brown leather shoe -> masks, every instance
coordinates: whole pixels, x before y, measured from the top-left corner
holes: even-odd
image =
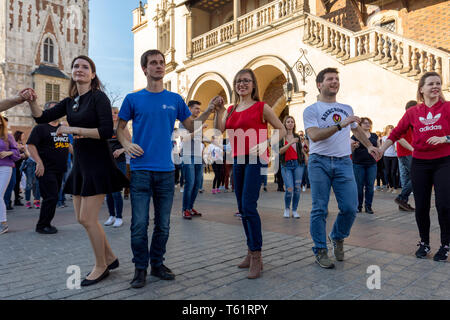
[[[249,268],[250,266],[250,261],[251,253],[250,255],[251,251],[249,249],[248,252],[246,256],[242,262],[238,265],[238,268]]]
[[[255,279],[260,277],[262,269],[262,260],[261,251],[250,251],[250,255],[251,255],[250,259],[250,263],[249,272],[247,278],[250,279]]]

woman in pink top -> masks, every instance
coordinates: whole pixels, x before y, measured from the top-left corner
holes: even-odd
[[[426,258],[430,251],[430,204],[433,185],[435,190],[435,199],[441,233],[441,246],[434,256],[434,261],[446,261],[448,256],[450,237],[450,103],[445,101],[442,92],[442,78],[435,72],[427,72],[421,77],[418,87],[418,105],[408,109],[381,149],[382,153],[411,128],[413,129],[413,157],[411,169],[411,175],[413,190],[416,206],[416,219],[420,236],[419,249],[415,252],[417,258]]]
[[[263,265],[261,256],[262,240],[261,222],[257,207],[261,182],[261,174],[267,174],[261,172],[261,159],[267,164],[267,123],[271,124],[273,128],[279,130],[279,136],[273,135],[271,140],[275,144],[286,135],[286,130],[269,105],[259,101],[256,77],[251,69],[242,69],[236,75],[233,82],[235,102],[226,111],[223,105],[223,99],[218,100],[216,106],[215,128],[222,132],[226,129],[230,139],[234,161],[233,172],[235,190],[239,211],[242,217],[242,222],[247,239],[248,253],[245,259],[238,267],[243,268],[250,268],[248,278],[253,279],[260,277],[260,273]]]

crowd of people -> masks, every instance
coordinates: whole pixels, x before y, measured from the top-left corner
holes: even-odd
[[[326,68],[318,73],[316,82],[319,93],[317,101],[303,111],[304,131],[297,131],[295,119],[289,115],[281,121],[270,106],[259,98],[257,78],[251,69],[240,70],[233,79],[233,101],[227,109],[223,96],[215,96],[201,113],[201,102],[192,100],[186,104],[180,95],[164,89],[165,57],[159,50],[150,50],[141,55],[141,68],[147,80],[147,87],[126,96],[120,109],[113,108],[102,88],[93,60],[86,56],[78,56],[73,60],[69,96],[60,102],[47,103],[42,111],[37,104],[37,93],[31,88],[23,89],[16,98],[0,101],[0,112],[27,101],[36,123],[24,147],[22,134],[9,135],[5,119],[0,116],[0,192],[5,198],[7,189],[13,190],[20,183],[21,171],[26,173],[26,200],[28,206],[32,189],[36,207],[41,207],[36,232],[52,234],[58,231],[51,223],[58,203],[64,203],[64,194],[72,195],[75,216],[88,235],[95,257],[95,265],[80,285],[90,286],[106,278],[119,264],[99,221],[99,213],[105,197],[110,216],[104,225],[118,227],[122,225],[123,198],[122,191],[128,187],[131,203],[131,246],[135,271],[130,283],[133,288],[145,287],[149,265],[152,275],[164,280],[174,280],[176,275],[163,263],[170,227],[170,219],[176,183],[182,185],[182,217],[187,220],[204,215],[194,208],[198,193],[203,191],[203,171],[211,165],[214,176],[211,194],[233,190],[246,239],[247,252],[237,268],[248,269],[248,279],[260,278],[263,270],[263,246],[262,223],[257,207],[261,189],[267,192],[267,167],[279,167],[275,174],[278,190],[284,192],[284,218],[300,218],[301,194],[307,187],[311,189],[310,233],[314,244],[312,250],[320,267],[333,268],[336,262],[329,256],[327,242],[331,244],[336,261],[344,261],[344,241],[349,235],[358,212],[374,213],[372,206],[374,193],[380,187],[395,193],[402,189],[395,200],[401,210],[414,211],[420,239],[416,256],[424,259],[430,252],[430,199],[434,188],[441,235],[441,246],[434,256],[434,261],[447,261],[450,235],[450,104],[443,98],[441,78],[438,73],[428,72],[419,80],[417,100],[406,103],[406,112],[396,127],[388,125],[383,134],[373,134],[371,118],[355,116],[352,106],[336,101],[340,86],[338,69]],[[337,200],[339,211],[331,231],[327,234],[326,227],[331,187]],[[8,230],[6,214],[10,198],[0,202],[0,234]],[[150,247],[148,236],[150,199],[154,204],[154,224]],[[212,115],[214,119],[213,133],[207,140],[203,135],[206,120]],[[413,191],[416,209],[407,203]],[[129,133],[127,125],[132,120],[133,134]],[[16,193],[14,205],[21,205]],[[176,119],[181,124],[174,130]],[[68,123],[59,123],[64,116]],[[384,184],[375,185],[376,178]]]

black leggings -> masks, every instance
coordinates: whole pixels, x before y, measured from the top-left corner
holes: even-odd
[[[398,157],[393,157],[385,156],[384,158],[385,170],[387,176],[389,187],[397,189],[399,186],[398,162]]]
[[[214,162],[212,165],[212,166],[214,173],[213,187],[211,188],[215,189],[220,187],[222,179],[223,164],[221,164]]]
[[[429,244],[430,222],[430,208],[432,188],[434,184],[435,194],[435,200],[441,234],[441,245],[449,245],[450,239],[450,156],[445,157],[431,160],[425,160],[413,158],[411,169],[411,176],[415,202],[416,210],[416,220],[419,230],[420,237],[422,242]]]

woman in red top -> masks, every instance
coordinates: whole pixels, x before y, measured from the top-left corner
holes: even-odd
[[[305,169],[305,164],[306,154],[302,144],[301,137],[296,134],[296,128],[295,119],[291,116],[286,116],[283,122],[287,132],[287,136],[280,141],[280,157],[281,171],[286,190],[284,199],[285,201],[284,218],[289,218],[290,214],[291,200],[292,202],[292,216],[297,219],[300,217],[297,211],[298,205],[300,198],[302,177]]]
[[[274,128],[279,130],[279,136],[273,135],[271,141],[275,143],[286,134],[284,127],[269,105],[259,101],[256,77],[251,69],[242,69],[236,75],[233,82],[235,102],[225,111],[223,99],[218,99],[216,106],[215,128],[223,132],[226,128],[230,140],[234,159],[233,172],[235,190],[239,211],[242,216],[242,221],[247,239],[248,253],[245,259],[238,267],[243,268],[250,268],[248,276],[249,279],[258,278],[263,267],[261,255],[262,241],[261,220],[257,210],[257,204],[261,183],[261,161],[263,157],[267,164],[267,122],[271,124]]]
[[[442,92],[442,80],[439,74],[435,72],[427,72],[421,77],[418,87],[418,105],[408,109],[381,149],[382,153],[411,128],[413,129],[413,138],[412,145],[414,149],[411,170],[411,175],[413,190],[416,206],[416,219],[421,240],[418,244],[419,248],[416,253],[417,258],[425,258],[430,251],[430,242],[429,238],[430,226],[430,207],[432,188],[434,184],[436,206],[441,233],[441,247],[434,256],[434,261],[446,261],[448,256],[450,237],[450,128],[450,103],[445,101]]]

